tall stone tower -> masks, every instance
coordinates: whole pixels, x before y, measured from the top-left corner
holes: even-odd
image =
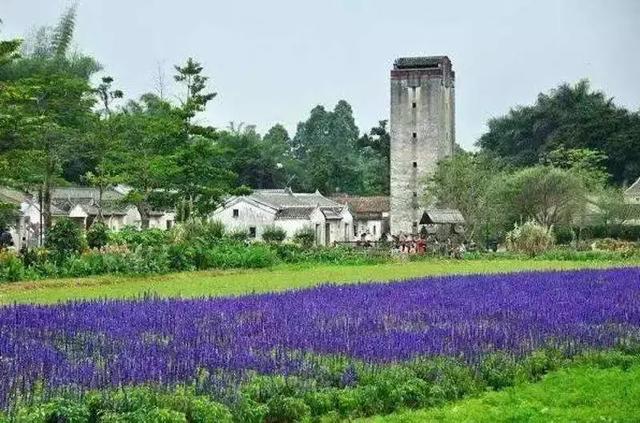
[[[423,197],[426,177],[435,170],[436,163],[441,159],[453,153],[455,136],[454,74],[450,59],[445,56],[400,58],[395,61],[390,77],[391,94],[390,113],[390,134],[391,138],[390,155],[390,228],[392,235],[418,233],[421,214],[420,203]]]

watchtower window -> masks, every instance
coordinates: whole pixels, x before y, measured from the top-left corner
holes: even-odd
[[[415,140],[417,137],[417,133],[415,132],[414,131],[412,135]]]
[[[414,161],[413,164],[413,168],[417,168],[417,162]]]
[[[416,102],[412,102],[412,108],[416,109],[415,108],[417,107],[417,103]]]

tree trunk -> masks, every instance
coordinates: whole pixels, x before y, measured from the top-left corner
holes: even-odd
[[[145,203],[140,203],[137,207],[141,217],[141,229],[144,230],[149,229],[150,219],[150,207]]]

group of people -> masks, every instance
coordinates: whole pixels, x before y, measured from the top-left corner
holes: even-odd
[[[415,254],[420,255],[429,254],[433,254],[455,258],[462,258],[467,251],[474,251],[476,248],[474,241],[468,242],[455,235],[450,236],[445,239],[439,238],[435,235],[423,233],[416,235],[406,234],[400,234],[395,237],[385,232],[376,243],[370,241],[363,235],[357,245],[364,248],[370,248],[375,245],[379,245],[387,246],[395,252],[399,254]]]

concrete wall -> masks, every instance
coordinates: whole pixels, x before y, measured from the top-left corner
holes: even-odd
[[[415,230],[413,224],[419,222],[421,203],[424,196],[425,179],[435,170],[437,161],[453,153],[455,132],[455,105],[453,75],[447,60],[437,69],[404,69],[391,71],[391,113],[390,117],[391,155],[390,160],[391,164],[390,199],[391,205],[390,228],[392,234],[411,233]]]

